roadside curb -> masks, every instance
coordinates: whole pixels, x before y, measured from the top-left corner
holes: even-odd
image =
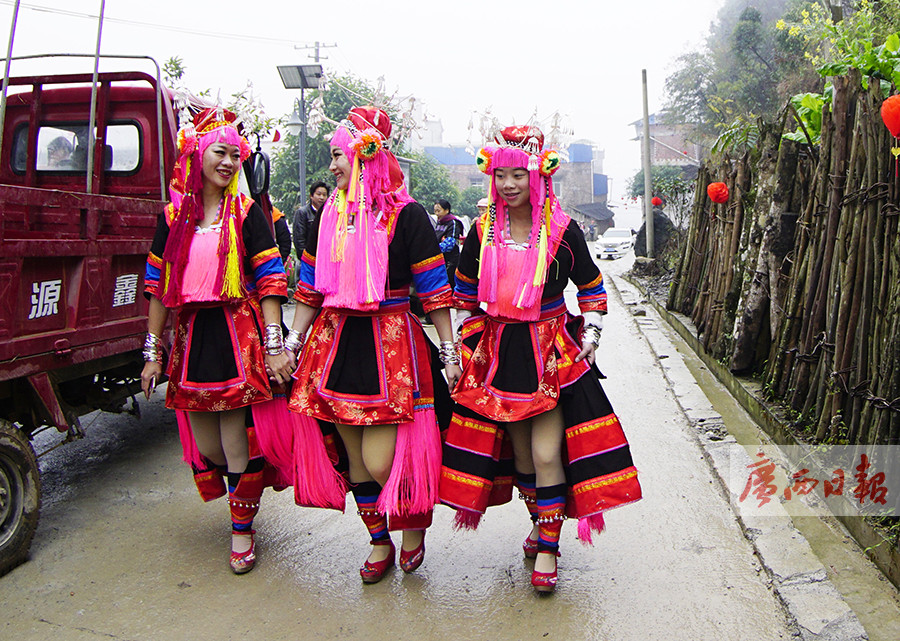
[[[794,527],[787,513],[782,519],[755,513],[745,507],[737,511],[737,496],[729,489],[728,480],[735,463],[736,439],[727,432],[723,419],[715,410],[672,343],[658,324],[664,321],[673,325],[640,285],[622,276],[607,278],[607,283],[618,292],[627,309],[646,302],[651,310],[632,317],[655,356],[704,453],[705,459],[719,482],[719,486],[767,574],[773,591],[797,627],[797,636],[805,641],[865,641],[868,635],[856,615],[829,579],[825,568],[813,552],[802,533]],[[747,454],[745,463],[753,462]]]

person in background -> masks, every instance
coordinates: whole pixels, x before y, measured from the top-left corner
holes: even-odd
[[[72,143],[63,136],[58,136],[49,142],[47,147],[48,159],[48,167],[54,169],[70,169],[74,166],[72,161],[73,147]]]
[[[457,525],[474,528],[488,506],[510,501],[514,468],[515,481],[532,517],[533,528],[522,546],[526,557],[535,559],[531,582],[537,592],[552,592],[556,587],[561,526],[566,517],[579,518],[579,537],[590,542],[590,532],[602,530],[604,511],[640,499],[641,492],[625,435],[601,387],[594,359],[608,302],[602,278],[576,222],[563,212],[553,191],[551,177],[561,163],[557,152],[543,149],[543,134],[535,127],[505,127],[476,157],[480,169],[491,177],[489,212],[478,220],[468,234],[460,257],[454,301],[461,346],[462,376],[451,394],[457,405],[446,437],[440,492],[441,501],[457,509]],[[570,280],[578,289],[579,316],[568,312],[563,293]]]
[[[300,261],[304,250],[306,249],[309,232],[313,222],[320,213],[329,195],[329,189],[325,181],[317,181],[309,188],[309,200],[307,204],[296,210],[294,214],[292,236],[297,260]]]
[[[455,274],[460,254],[459,241],[463,236],[464,230],[463,223],[451,213],[451,204],[446,200],[440,200],[434,204],[433,209],[436,218],[435,231],[439,246],[443,255],[451,288],[455,286]]]
[[[488,206],[488,198],[480,198],[476,205],[479,217],[487,212]]]
[[[286,264],[290,256],[292,236],[284,213],[276,207],[272,206],[272,216],[275,232],[276,243],[283,262]]]

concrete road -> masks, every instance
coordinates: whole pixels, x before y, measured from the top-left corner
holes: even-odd
[[[559,588],[553,596],[537,597],[530,587],[530,562],[523,560],[521,542],[530,528],[525,509],[519,502],[490,510],[477,533],[453,531],[451,510],[439,507],[428,535],[426,561],[413,576],[394,570],[379,585],[363,586],[356,571],[369,551],[364,528],[350,504],[346,514],[294,507],[290,493],[267,493],[257,522],[259,564],[249,575],[233,576],[228,568],[229,527],[225,502],[202,503],[182,462],[173,415],[163,408],[160,394],[143,405],[143,418],[105,415],[85,418],[88,438],[43,456],[44,506],[30,561],[0,579],[0,638],[19,641],[122,639],[502,639],[760,641],[792,638],[793,629],[735,516],[720,491],[649,347],[618,296],[612,295],[599,362],[606,389],[630,440],[646,498],[607,515],[607,529],[589,549],[576,541],[574,522],[563,527]]]

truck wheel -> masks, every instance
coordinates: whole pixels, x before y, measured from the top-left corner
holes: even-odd
[[[10,422],[0,419],[0,577],[27,559],[30,545],[38,523],[41,497],[39,470],[34,452],[26,436]]]

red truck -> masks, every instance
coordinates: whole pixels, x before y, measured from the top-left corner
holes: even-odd
[[[163,87],[158,76],[133,71],[100,73],[94,86],[92,74],[10,77],[0,152],[0,576],[25,560],[37,525],[40,506],[40,476],[31,438],[40,430],[57,429],[67,441],[83,436],[78,417],[95,410],[121,411],[129,397],[136,407],[148,305],[142,294],[145,261],[167,193],[167,180],[175,160],[176,119],[170,92]],[[95,136],[89,136],[93,102]]]

